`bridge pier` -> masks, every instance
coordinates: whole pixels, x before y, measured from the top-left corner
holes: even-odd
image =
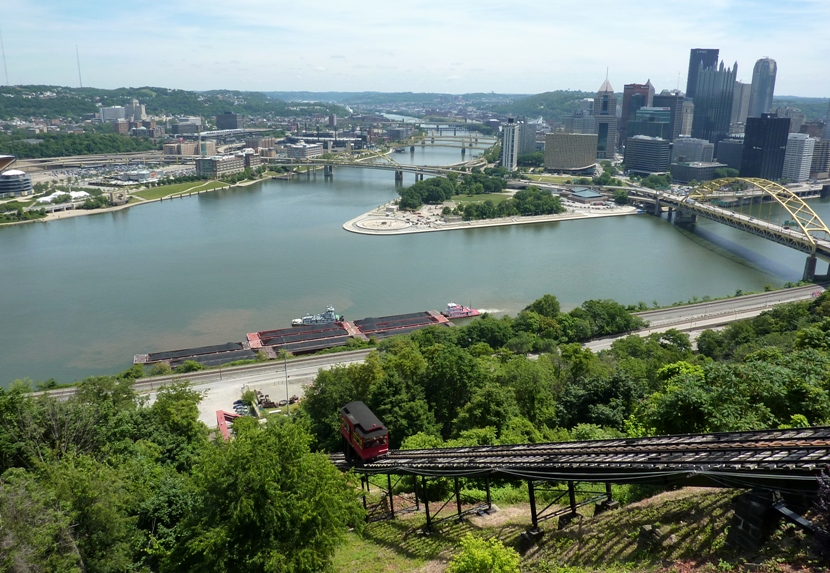
[[[415,151],[415,146],[414,144],[410,146],[410,153],[414,153]]]
[[[810,255],[806,260],[802,280],[807,281],[813,281],[816,275],[815,270],[816,272],[817,259],[815,255]]]
[[[682,223],[689,223],[693,224],[696,223],[697,215],[684,210],[678,209],[676,215],[675,219],[675,223],[679,224]]]
[[[327,178],[332,178],[333,176],[333,165],[325,165],[324,168],[324,176]]]
[[[655,201],[653,210],[652,214],[659,217],[662,213],[662,208],[658,198]]]
[[[403,182],[403,171],[399,170],[395,170],[395,182]]]

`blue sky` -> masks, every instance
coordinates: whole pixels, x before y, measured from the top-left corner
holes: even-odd
[[[112,0],[107,3],[66,0],[2,0],[0,21],[10,84],[79,85],[74,46],[79,46],[83,85],[105,88],[146,85],[199,90],[223,88],[244,90],[379,91],[536,93],[558,89],[597,90],[609,71],[609,80],[617,92],[627,83],[651,81],[658,90],[685,85],[690,47],[718,48],[726,64],[739,63],[739,79],[750,83],[754,61],[769,55],[779,63],[775,94],[830,97],[830,33],[830,0],[629,0],[467,1],[410,0],[393,2],[374,0],[342,1],[214,0]]]

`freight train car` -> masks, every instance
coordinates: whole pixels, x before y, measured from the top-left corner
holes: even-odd
[[[354,401],[343,406],[340,411],[341,421],[340,429],[344,439],[344,451],[347,460],[354,459],[355,455],[361,460],[366,461],[374,459],[387,453],[389,444],[388,430],[383,424],[362,401]]]

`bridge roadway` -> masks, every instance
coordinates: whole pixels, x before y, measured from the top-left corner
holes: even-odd
[[[785,227],[728,209],[692,199],[686,196],[667,192],[642,188],[628,189],[630,195],[635,197],[642,196],[656,202],[656,208],[665,205],[691,214],[698,215],[759,236],[830,262],[830,240],[807,236],[799,230]]]
[[[427,477],[470,478],[500,477],[513,480],[630,483],[702,486],[814,492],[818,486],[816,477],[830,462],[830,426],[799,429],[681,435],[572,442],[391,451],[387,456],[362,465],[349,466],[342,455],[333,456],[334,463],[344,469],[350,467],[360,474],[414,475]]]

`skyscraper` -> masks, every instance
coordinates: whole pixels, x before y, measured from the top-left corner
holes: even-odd
[[[696,94],[696,89],[698,81],[698,76],[700,68],[705,69],[716,68],[719,55],[719,49],[702,49],[691,49],[686,90],[686,96],[690,98],[694,98]]]
[[[773,97],[777,68],[776,61],[770,58],[763,58],[756,61],[753,71],[748,114],[749,117],[759,117],[763,113],[767,113],[772,109]]]
[[[664,90],[659,94],[654,96],[652,105],[655,107],[670,108],[670,140],[675,140],[681,133],[683,118],[683,113],[684,93],[678,90]]]
[[[618,122],[619,138],[620,145],[624,143],[627,136],[626,131],[627,122],[634,119],[637,110],[643,107],[647,107],[651,106],[655,91],[648,79],[646,84],[626,84],[624,88],[622,104],[622,114]]]
[[[763,114],[758,118],[747,118],[740,171],[741,177],[757,177],[772,180],[778,180],[782,177],[784,161],[786,153],[789,131],[790,118],[779,118],[772,114]]]
[[[731,119],[731,124],[745,123],[749,113],[748,114],[750,99],[751,85],[738,81],[735,84],[733,95],[733,101]]]
[[[616,108],[617,104],[613,89],[607,78],[601,86],[594,101],[593,112],[596,122],[596,126],[598,138],[597,145],[597,159],[608,159],[613,160],[615,156],[617,137],[617,123]]]
[[[702,64],[698,71],[696,93],[694,99],[694,114],[692,128],[692,137],[706,139],[716,145],[716,155],[718,142],[729,134],[729,128],[732,112],[733,94],[738,66],[736,62],[732,68],[725,68],[723,61],[718,68],[703,69]]]

